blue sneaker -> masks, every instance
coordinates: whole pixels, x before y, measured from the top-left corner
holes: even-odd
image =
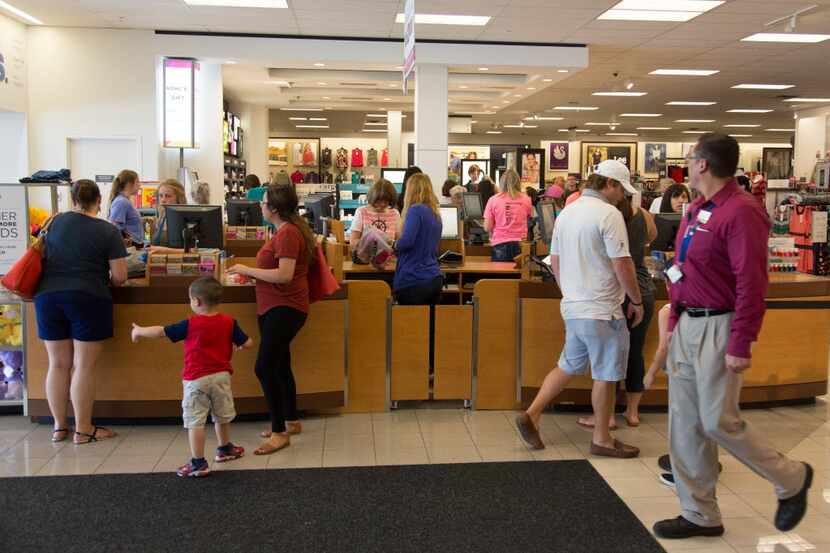
[[[177,469],[177,475],[181,477],[203,477],[209,475],[210,471],[208,463],[205,459],[196,460],[194,459]]]

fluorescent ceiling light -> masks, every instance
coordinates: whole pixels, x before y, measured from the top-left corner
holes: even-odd
[[[450,25],[471,26],[484,26],[490,21],[491,16],[460,15],[431,14],[415,13],[415,24],[422,24]],[[398,12],[395,22],[402,24],[405,22],[405,14]]]
[[[649,73],[650,75],[673,76],[710,76],[719,73],[719,70],[709,70],[687,69],[658,69]]]
[[[671,127],[637,127],[637,130],[671,130]]]
[[[486,131],[486,134],[502,134],[502,131],[497,131],[489,130],[491,131]]]
[[[638,136],[638,134],[636,133],[625,133],[609,132],[611,133],[606,133],[606,136]]]
[[[323,97],[321,98],[325,100],[330,100],[330,97],[325,96]]]
[[[388,131],[385,129],[364,129],[366,128],[362,129],[362,132],[382,132],[384,133]]]
[[[560,121],[564,119],[565,118],[560,117],[542,116],[529,116],[524,118],[524,120],[529,121],[533,120],[536,121]]]
[[[489,68],[487,67],[479,67],[478,70],[481,71],[489,71]]]
[[[600,96],[623,97],[637,97],[644,96],[648,93],[644,92],[617,92],[609,91],[607,92],[595,92],[591,94],[594,96]]]
[[[552,109],[562,111],[594,111],[599,109],[598,107],[580,106],[557,106]]]
[[[666,103],[666,105],[679,106],[709,106],[717,104],[717,102],[711,101],[673,101]]]
[[[311,117],[310,116],[309,121],[325,121],[328,119],[324,117]]]
[[[287,0],[184,0],[186,4],[194,6],[234,7],[241,8],[287,8]]]
[[[616,124],[601,122],[588,122],[584,124],[587,126],[609,126],[616,125]]]
[[[367,117],[377,117],[384,118],[388,117],[388,114],[377,114],[369,113],[368,112]]]
[[[776,128],[772,128],[770,129],[764,129],[768,132],[795,132],[795,129],[786,129]]]
[[[383,98],[383,101],[391,101],[391,98]]]
[[[459,85],[458,89],[466,89],[469,87],[466,85]]]
[[[329,125],[297,125],[294,127],[299,128],[305,128],[322,129],[326,129],[330,128]]]
[[[586,133],[590,132],[589,130],[585,129],[560,129],[557,131],[562,132],[570,132],[572,131],[578,133]]]
[[[25,20],[30,23],[37,25],[43,25],[44,23],[38,19],[22,10],[11,5],[4,1],[0,1],[0,8],[4,9],[9,12]]]
[[[684,123],[710,123],[715,122],[715,120],[703,119],[682,119],[678,120],[675,120],[675,122]]]
[[[388,124],[385,122],[367,122],[363,124],[366,126],[385,126]]]
[[[675,11],[641,10],[632,10],[610,9],[599,16],[599,20],[641,21],[670,22],[686,22],[696,17],[702,13],[693,12]]]
[[[725,128],[757,128],[761,126],[762,125],[756,124],[727,124],[729,125],[724,125]]]
[[[767,42],[790,43],[818,43],[830,39],[830,35],[824,34],[781,33],[757,33],[741,39],[741,41],[754,42]]]
[[[724,0],[622,0],[600,16],[598,19],[613,20],[670,21],[687,21],[724,3]]]
[[[619,116],[622,117],[659,117],[663,115],[664,114],[650,113],[624,113]]]
[[[557,73],[569,73],[569,70],[565,69],[561,69],[557,70]]]
[[[537,89],[534,87],[528,87],[527,90],[529,91],[533,91]]]
[[[767,84],[741,84],[730,87],[736,89],[766,90],[783,90],[792,88],[796,85],[789,85]]]
[[[784,100],[786,102],[792,102],[817,103],[830,102],[830,98],[793,98]]]
[[[281,111],[300,111],[315,112],[319,112],[324,110],[321,108],[280,108]]]
[[[306,121],[309,119],[305,117],[289,117],[289,120],[294,121]]]
[[[682,134],[705,134],[709,132],[710,131],[705,131],[701,130],[697,131],[690,130],[688,131],[682,131]]]
[[[327,86],[327,83],[325,82],[318,82],[317,84],[320,86]]]
[[[225,64],[232,65],[234,65],[238,63],[237,61],[233,60],[227,60],[226,59]]]
[[[515,124],[507,125],[508,124],[504,125],[504,128],[524,128],[525,126],[526,125],[520,124]]]
[[[544,81],[542,82],[549,83],[553,81],[553,79],[549,78],[545,78],[541,80]]]
[[[729,113],[737,113],[754,114],[758,114],[769,113],[775,110],[771,109],[731,109],[726,111]]]
[[[730,137],[737,138],[748,138],[753,136],[754,135],[744,134],[729,134]]]
[[[534,128],[538,128],[538,125],[524,125],[524,128],[529,128],[533,129]]]
[[[326,64],[324,63],[319,62],[312,64],[316,67],[325,67]]]

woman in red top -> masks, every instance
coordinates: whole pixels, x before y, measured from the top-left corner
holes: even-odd
[[[270,454],[290,445],[290,435],[300,433],[301,429],[296,404],[296,387],[291,367],[290,344],[305,323],[309,307],[308,271],[316,246],[315,238],[308,224],[297,214],[298,198],[292,186],[269,186],[262,204],[263,217],[277,228],[274,236],[257,253],[257,269],[237,264],[227,272],[256,278],[256,295],[260,340],[255,372],[260,382],[268,405],[272,428],[261,435],[267,439],[253,454],[258,455]]]

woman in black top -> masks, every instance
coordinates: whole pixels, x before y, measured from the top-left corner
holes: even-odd
[[[115,432],[92,424],[96,362],[103,348],[103,342],[113,336],[113,306],[109,285],[122,285],[127,279],[127,254],[119,229],[96,215],[100,212],[101,195],[97,185],[89,180],[79,180],[72,186],[73,211],[62,213],[53,219],[47,233],[43,274],[34,299],[39,338],[43,340],[48,353],[49,365],[46,381],[46,394],[54,422],[52,441],[63,441],[68,437],[67,404],[71,397],[75,419],[74,444],[84,444],[116,436]]]
[[[402,185],[402,189],[400,194],[398,195],[397,204],[397,208],[400,213],[403,213],[404,209],[404,200],[406,193],[407,182],[412,175],[422,173],[421,169],[417,166],[411,166],[406,169]]]

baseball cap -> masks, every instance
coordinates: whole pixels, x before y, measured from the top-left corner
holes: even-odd
[[[638,193],[637,189],[630,183],[630,171],[624,164],[616,160],[604,160],[596,168],[595,173],[600,175],[620,182],[627,193],[632,195]]]

